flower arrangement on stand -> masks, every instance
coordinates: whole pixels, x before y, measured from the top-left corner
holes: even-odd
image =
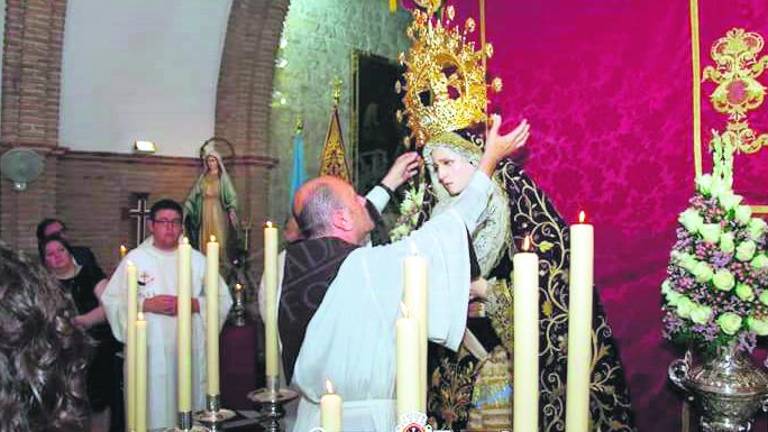
[[[720,135],[714,132],[711,144],[714,162],[713,173],[696,178],[696,192],[690,200],[690,205],[678,218],[677,240],[672,249],[666,278],[662,284],[665,337],[688,347],[686,357],[673,361],[669,368],[669,377],[682,391],[693,394],[703,431],[741,431],[750,429],[753,418],[759,409],[768,410],[768,372],[754,365],[748,354],[754,350],[759,336],[768,336],[768,256],[766,252],[766,223],[763,219],[752,217],[751,208],[741,203],[743,198],[732,191],[733,154],[738,138],[730,131]],[[704,354],[704,362],[694,366],[690,349]]]
[[[712,144],[714,163],[713,173],[696,178],[696,194],[689,201],[690,206],[678,217],[677,241],[672,250],[666,278],[662,284],[664,319],[664,337],[686,345],[692,345],[712,355],[717,349],[736,344],[739,350],[751,352],[755,348],[758,336],[768,336],[768,257],[766,253],[766,221],[752,216],[750,206],[740,204],[743,198],[733,193],[732,184],[733,143],[730,134],[719,135],[715,132]]]

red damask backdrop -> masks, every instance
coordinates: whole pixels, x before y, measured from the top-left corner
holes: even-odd
[[[501,111],[509,128],[525,117],[532,125],[528,171],[553,200],[560,212],[572,222],[580,209],[585,209],[596,228],[596,283],[620,348],[640,431],[680,431],[681,398],[667,382],[666,366],[682,352],[661,338],[660,283],[664,279],[670,249],[674,241],[677,214],[685,208],[693,190],[694,166],[693,147],[691,47],[688,1],[608,0],[532,0],[528,1],[486,0],[487,34],[496,51],[488,66],[491,74],[503,78],[504,93],[493,98],[492,107]],[[713,42],[736,26],[768,36],[768,0],[699,0],[702,67],[713,63],[708,53]],[[754,156],[737,155],[735,165],[737,191],[753,202],[768,203],[768,147]],[[725,117],[714,112],[706,97],[716,86],[707,82],[703,86],[703,131],[705,172],[711,164],[706,146],[712,128],[724,129]],[[454,1],[460,15],[479,17],[478,0]],[[759,131],[768,132],[768,104],[752,116],[751,125]],[[765,413],[755,430],[766,430]],[[768,72],[759,80],[768,85]],[[756,355],[764,361],[764,350]]]

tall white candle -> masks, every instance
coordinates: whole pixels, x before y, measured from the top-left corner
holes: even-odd
[[[207,371],[207,394],[213,396],[220,394],[219,372],[219,259],[219,244],[216,240],[216,236],[211,236],[206,248],[206,277],[205,281],[206,311],[206,349]]]
[[[278,272],[278,229],[270,222],[266,222],[264,229],[264,272],[266,309],[264,318],[265,328],[265,355],[267,384],[271,382],[276,383],[279,372],[279,358],[277,324],[277,294]]]
[[[418,380],[420,372],[419,365],[420,356],[419,331],[418,320],[409,316],[408,306],[402,306],[403,316],[396,321],[396,412],[398,421],[405,414],[412,414],[420,411],[421,398],[420,391],[421,387]]]
[[[138,296],[137,269],[134,263],[128,261],[125,268],[128,287],[127,301],[125,358],[126,364],[125,370],[126,408],[126,425],[129,430],[135,429],[136,404],[136,333],[135,322],[137,317],[138,307]]]
[[[147,323],[144,319],[143,313],[139,312],[135,321],[136,333],[136,399],[135,432],[147,432],[147,336]]]
[[[191,402],[192,391],[191,382],[192,378],[191,359],[191,346],[192,342],[191,323],[191,247],[187,238],[183,236],[178,247],[178,292],[177,303],[178,369],[178,408],[180,413],[191,412],[192,407]]]
[[[513,431],[538,431],[538,415],[539,389],[538,385],[539,371],[539,280],[538,276],[539,264],[538,257],[535,253],[525,252],[531,240],[526,237],[526,244],[523,248],[524,252],[515,254],[513,258],[514,271],[513,275],[514,297],[513,301],[514,313],[514,329],[513,380],[514,384],[513,401],[514,410]]]
[[[418,322],[418,376],[419,412],[426,413],[426,401],[428,334],[428,314],[427,310],[428,298],[428,284],[427,261],[424,257],[414,253],[404,259],[404,303],[411,316]]]
[[[584,223],[584,212],[581,211],[578,224],[570,226],[569,316],[568,329],[568,358],[566,404],[566,432],[587,432],[589,425],[589,407],[592,349],[593,270],[594,266],[594,229],[592,225]]]
[[[327,393],[322,396],[320,401],[321,415],[321,426],[324,432],[341,432],[342,422],[342,404],[343,402],[341,396],[335,393],[332,384],[329,380],[326,380],[326,387]]]

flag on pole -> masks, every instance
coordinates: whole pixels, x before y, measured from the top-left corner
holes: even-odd
[[[290,198],[289,205],[292,206],[293,200],[295,193],[303,183],[307,180],[304,165],[304,145],[303,128],[299,120],[293,140],[293,164],[291,177],[290,194]]]

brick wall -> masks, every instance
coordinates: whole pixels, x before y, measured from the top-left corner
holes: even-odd
[[[3,180],[0,189],[0,238],[21,249],[34,250],[36,246],[32,229],[41,216],[54,212],[56,200],[57,158],[55,148],[58,142],[59,106],[61,57],[66,5],[66,0],[6,0],[2,83],[2,101],[0,113],[0,153],[14,146],[23,146],[36,149],[46,160],[46,169],[42,176],[22,193],[13,191],[10,182]]]
[[[199,173],[199,162],[193,158],[129,155],[107,153],[71,152],[58,157],[57,203],[56,214],[67,222],[70,230],[69,235],[75,243],[90,246],[94,251],[106,272],[112,269],[118,260],[118,249],[121,244],[134,246],[135,219],[126,217],[126,210],[135,207],[136,202],[132,200],[132,193],[149,193],[149,205],[162,198],[170,198],[180,202],[184,201]],[[266,173],[274,161],[261,158],[237,158],[229,170],[238,191],[241,202],[258,202],[264,200],[266,190],[258,179],[267,179]],[[241,218],[249,218],[250,214],[247,209],[242,209]]]

